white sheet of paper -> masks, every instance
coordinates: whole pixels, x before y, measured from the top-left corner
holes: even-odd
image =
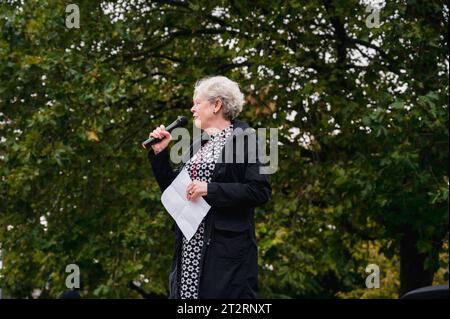
[[[211,206],[201,197],[196,199],[195,201],[188,201],[186,197],[186,189],[191,181],[188,173],[184,168],[182,170],[170,185],[166,188],[161,197],[161,201],[168,212],[174,219],[180,229],[188,241],[191,239],[197,230],[201,222],[208,212]]]

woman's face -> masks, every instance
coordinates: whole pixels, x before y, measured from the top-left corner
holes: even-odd
[[[214,109],[214,105],[212,104],[206,99],[202,95],[194,96],[193,102],[193,106],[191,109],[194,119],[194,123],[197,128],[204,129],[209,128],[211,123],[214,118],[215,114],[213,114]]]

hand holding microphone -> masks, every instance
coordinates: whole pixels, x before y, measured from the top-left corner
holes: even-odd
[[[154,130],[149,134],[149,138],[141,144],[145,150],[148,146],[151,146],[156,155],[167,147],[172,138],[170,132],[176,128],[185,126],[187,123],[187,119],[183,116],[178,116],[178,118],[172,123],[166,129],[164,125],[161,125]]]
[[[151,145],[152,148],[155,153],[156,154],[157,154],[166,148],[170,142],[172,138],[170,133],[166,130],[164,125],[161,125],[158,127],[149,134],[149,138],[159,139],[160,141],[156,140],[157,142]]]

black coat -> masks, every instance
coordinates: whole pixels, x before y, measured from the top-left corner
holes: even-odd
[[[257,247],[255,237],[254,214],[254,207],[261,205],[268,201],[271,195],[271,188],[267,176],[260,173],[261,164],[257,155],[257,147],[253,149],[248,141],[256,136],[255,132],[248,134],[249,125],[238,120],[233,120],[234,130],[231,138],[226,143],[222,151],[221,161],[217,162],[210,182],[208,186],[208,194],[203,198],[212,206],[205,219],[205,232],[202,258],[200,265],[199,298],[256,298],[258,289],[257,277],[258,267]],[[169,161],[169,152],[167,148],[156,155],[150,150],[149,159],[156,179],[162,191],[168,187],[181,169],[183,164],[175,172],[171,168]],[[174,229],[176,237],[173,262],[169,278],[170,286],[170,298],[179,298],[178,286],[179,272],[181,261],[182,233],[174,222]],[[194,149],[203,143],[202,139],[198,139],[191,146],[191,151],[184,155],[183,163],[191,157]],[[244,145],[244,156],[242,161],[236,163],[237,149],[240,142]],[[224,159],[232,154],[235,161],[230,163]]]

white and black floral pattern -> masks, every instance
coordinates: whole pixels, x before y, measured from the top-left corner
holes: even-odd
[[[181,263],[180,284],[179,290],[181,299],[198,299],[198,292],[200,264],[203,244],[204,246],[204,229],[205,225],[203,220],[193,237],[188,242],[184,236],[183,238]],[[218,158],[225,144],[227,138],[232,134],[233,128],[231,124],[229,127],[215,134],[211,135],[209,139],[191,159],[186,164],[186,168],[192,180],[197,180],[209,183]]]

